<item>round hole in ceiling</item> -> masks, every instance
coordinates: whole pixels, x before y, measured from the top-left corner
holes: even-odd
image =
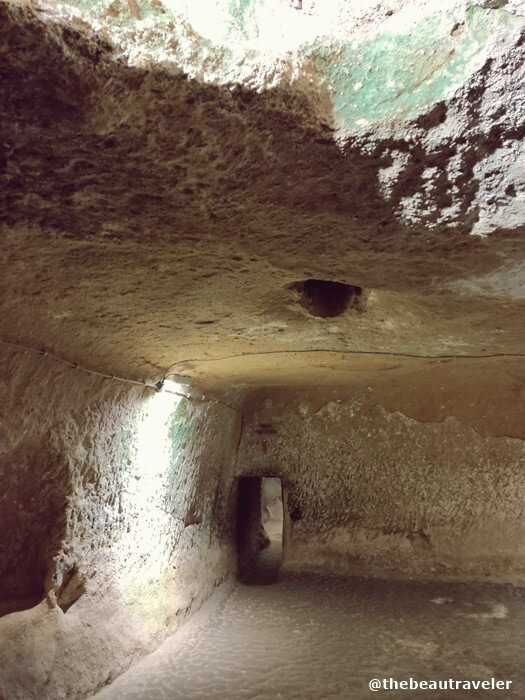
[[[293,284],[293,288],[302,294],[298,302],[314,316],[323,318],[341,316],[348,308],[360,308],[361,299],[363,291],[361,287],[340,282],[310,278],[304,281]]]

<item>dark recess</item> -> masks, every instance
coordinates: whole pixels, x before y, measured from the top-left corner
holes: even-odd
[[[239,477],[238,483],[237,498],[236,527],[238,560],[238,579],[243,580],[255,562],[260,551],[269,545],[269,540],[263,528],[261,516],[261,495],[262,481],[260,476],[247,477]]]
[[[341,315],[349,308],[361,309],[362,288],[358,286],[326,280],[321,280],[311,278],[291,286],[301,293],[300,304],[313,315],[319,317],[333,317]]]

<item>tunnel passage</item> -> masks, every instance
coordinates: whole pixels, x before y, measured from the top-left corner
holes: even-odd
[[[237,519],[238,579],[246,583],[272,583],[277,579],[282,558],[283,524],[283,505],[281,479],[275,477],[248,476],[239,478],[237,494]]]
[[[38,441],[25,441],[0,458],[0,491],[3,495],[0,511],[0,531],[3,535],[0,547],[0,614],[30,607],[40,600],[51,586],[54,569],[54,558],[65,535],[68,499],[72,493],[68,466],[64,457]]]

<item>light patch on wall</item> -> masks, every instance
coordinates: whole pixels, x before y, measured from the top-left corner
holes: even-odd
[[[170,429],[173,415],[183,397],[172,394],[174,382],[170,382],[168,386],[148,399],[144,410],[137,421],[134,453],[130,460],[129,478],[122,495],[121,511],[126,514],[125,528],[118,546],[119,581],[123,590],[132,587],[142,588],[158,581],[162,578],[169,564],[170,549],[167,545],[166,534],[172,526],[173,516],[166,507],[165,496],[170,469],[171,453]]]

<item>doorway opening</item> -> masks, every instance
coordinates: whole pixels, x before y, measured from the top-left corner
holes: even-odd
[[[283,553],[283,495],[281,479],[276,477],[248,476],[239,478],[237,496],[237,540],[238,562],[238,578],[245,583],[254,584],[267,584],[277,581]]]

